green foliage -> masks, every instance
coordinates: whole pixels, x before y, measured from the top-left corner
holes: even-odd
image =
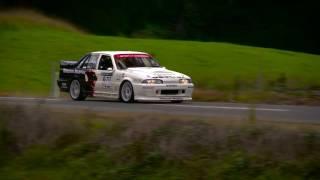
[[[266,124],[246,122],[240,123],[220,121],[210,118],[210,122],[200,119],[181,119],[177,117],[165,118],[146,116],[142,118],[122,117],[103,117],[82,115],[82,117],[90,118],[90,125],[84,119],[80,121],[81,117],[72,113],[58,118],[34,120],[39,118],[40,114],[45,113],[50,117],[54,116],[48,109],[36,108],[37,112],[30,116],[26,110],[1,106],[0,112],[7,115],[0,119],[9,123],[2,124],[1,129],[5,129],[10,136],[5,139],[11,139],[10,143],[1,136],[1,148],[7,151],[1,150],[2,155],[8,155],[5,159],[1,158],[0,171],[0,179],[137,179],[260,179],[320,179],[320,135],[318,124],[305,127],[300,124],[292,124],[284,126],[277,124]],[[43,137],[37,136],[32,136],[30,132],[34,131],[43,126],[38,124],[44,124],[49,133]],[[29,125],[22,129],[17,128],[20,123]],[[30,137],[34,138],[32,142],[26,142]],[[17,121],[21,115],[25,118]],[[18,135],[28,132],[23,137]],[[56,123],[61,123],[61,126],[56,126]]]
[[[247,98],[240,93],[257,89],[262,92],[300,90],[318,89],[320,85],[320,74],[318,70],[320,66],[320,56],[272,49],[268,49],[222,43],[211,43],[184,41],[141,39],[132,39],[116,37],[106,37],[80,34],[63,30],[63,26],[55,27],[48,23],[34,21],[20,20],[6,16],[6,18],[0,18],[0,41],[2,45],[0,49],[0,64],[1,78],[0,91],[4,93],[37,94],[48,95],[51,84],[52,68],[58,69],[58,62],[62,59],[78,59],[87,52],[101,50],[130,50],[145,51],[155,55],[162,65],[168,68],[188,74],[192,77],[197,88],[208,89],[225,93],[225,99],[245,100]]]

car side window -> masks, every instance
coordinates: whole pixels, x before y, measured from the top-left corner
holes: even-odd
[[[79,65],[77,66],[78,68],[82,68],[84,64],[90,56],[91,55],[87,55],[82,58],[81,59]]]
[[[111,57],[106,55],[102,55],[100,59],[99,65],[98,68],[100,70],[107,70],[108,68],[112,68],[113,70],[113,66],[112,62]]]
[[[82,67],[80,68],[87,69],[96,69],[97,62],[98,56],[99,55],[92,55],[90,56],[86,59],[82,65]]]

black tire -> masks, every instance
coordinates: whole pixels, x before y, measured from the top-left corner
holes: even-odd
[[[87,97],[83,88],[84,88],[81,84],[79,80],[75,79],[70,83],[69,92],[69,94],[72,99],[75,100],[79,101],[87,99],[85,98]]]
[[[121,85],[119,93],[119,96],[121,101],[126,103],[130,103],[134,102],[134,92],[132,84],[128,81],[124,81]]]

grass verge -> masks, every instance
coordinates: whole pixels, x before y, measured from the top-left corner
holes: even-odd
[[[253,122],[249,116],[247,121],[230,121],[215,119],[183,118],[175,116],[161,116],[145,115],[135,116],[131,114],[118,116],[114,114],[104,115],[99,115],[88,112],[64,112],[60,110],[42,108],[38,105],[34,107],[12,106],[1,106],[0,129],[0,179],[7,179],[146,179],[320,179],[320,136],[319,125],[287,124],[264,122]]]

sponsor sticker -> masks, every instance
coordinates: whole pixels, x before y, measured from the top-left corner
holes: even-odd
[[[166,85],[166,87],[179,87],[176,85]]]
[[[148,54],[118,54],[113,56],[115,57],[113,58],[148,58],[152,57]]]
[[[107,82],[111,82],[111,76],[103,76],[103,81]]]
[[[183,98],[177,97],[160,97],[160,99],[161,99],[168,100],[166,99],[175,100],[183,100]]]

